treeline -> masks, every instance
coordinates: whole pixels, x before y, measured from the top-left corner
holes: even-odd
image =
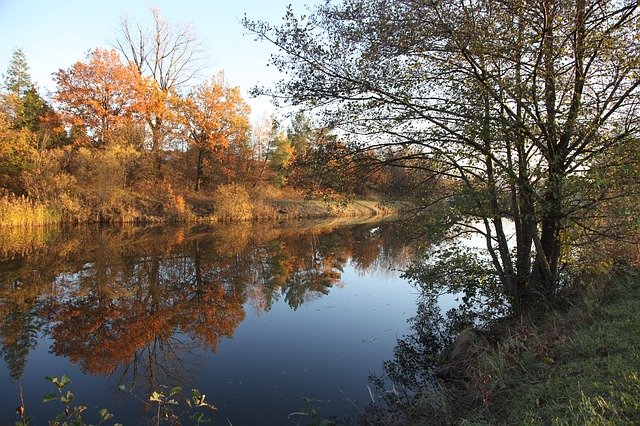
[[[194,77],[202,73],[200,43],[189,27],[176,26],[166,21],[154,10],[154,25],[146,29],[142,23],[122,20],[114,49],[96,48],[70,67],[54,72],[55,89],[49,99],[44,98],[31,79],[23,50],[15,50],[5,75],[0,98],[0,185],[3,190],[3,204],[11,207],[2,214],[4,224],[22,224],[61,221],[121,221],[195,218],[220,209],[218,217],[225,216],[225,209],[244,208],[243,204],[262,199],[299,197],[306,193],[316,196],[384,196],[393,192],[408,192],[409,184],[416,179],[405,170],[396,170],[388,165],[391,152],[359,159],[329,128],[315,128],[307,115],[299,112],[286,127],[273,118],[265,118],[251,127],[249,118],[250,110],[239,89],[231,84],[222,72],[200,82]]]

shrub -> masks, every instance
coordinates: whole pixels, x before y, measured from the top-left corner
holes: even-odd
[[[245,220],[250,220],[253,216],[253,206],[251,202],[250,197],[247,191],[243,186],[235,184],[220,185],[215,191],[213,195],[214,209],[216,219],[225,221],[236,220],[240,221]]]

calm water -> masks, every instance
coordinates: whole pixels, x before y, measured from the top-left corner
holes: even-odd
[[[68,388],[77,395],[75,404],[86,404],[91,415],[104,406],[117,415],[112,419],[129,425],[150,422],[154,411],[145,403],[151,391],[177,385],[201,390],[219,410],[212,414],[215,424],[296,424],[300,418],[289,414],[306,408],[305,398],[311,398],[323,417],[353,415],[369,401],[368,375],[380,372],[382,362],[392,357],[396,340],[408,331],[407,319],[415,315],[418,290],[398,276],[412,256],[412,246],[393,223],[335,227],[306,225],[292,228],[251,227],[141,228],[77,228],[67,230],[0,233],[0,341],[4,362],[0,371],[1,413],[5,425],[18,420],[14,412],[22,385],[27,412],[34,416],[34,424],[43,424],[61,410],[59,402],[40,403],[42,397],[56,389],[42,377],[66,374],[73,380]]]

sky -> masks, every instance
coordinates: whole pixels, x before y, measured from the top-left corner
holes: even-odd
[[[251,99],[247,90],[256,85],[270,85],[280,77],[276,69],[267,66],[270,54],[276,52],[275,48],[267,43],[259,42],[243,28],[239,21],[246,15],[252,19],[258,19],[273,23],[281,22],[286,10],[287,5],[291,4],[295,14],[307,14],[307,5],[317,3],[318,0],[111,0],[0,0],[0,72],[6,72],[13,50],[22,48],[29,64],[32,78],[44,96],[55,89],[51,74],[60,69],[66,69],[78,60],[84,60],[88,51],[97,47],[110,48],[122,15],[145,22],[151,19],[150,8],[157,7],[165,19],[178,23],[191,23],[193,29],[204,42],[208,66],[204,76],[210,76],[224,70],[227,81],[242,88],[245,98],[252,108],[252,120],[275,111],[268,99]]]

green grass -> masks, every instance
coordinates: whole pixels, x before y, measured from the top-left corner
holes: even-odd
[[[489,396],[481,403],[475,398],[476,405],[467,407],[466,413],[460,421],[469,424],[503,423],[508,424],[640,424],[640,277],[633,275],[611,279],[597,292],[592,292],[567,312],[553,313],[545,320],[521,325],[513,330],[511,335],[484,356],[474,371],[469,386],[470,394]]]

